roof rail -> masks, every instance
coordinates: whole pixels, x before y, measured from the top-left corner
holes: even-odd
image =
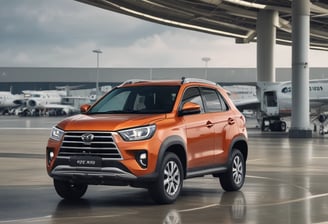
[[[216,85],[218,84],[212,81],[207,80],[198,78],[188,78],[182,77],[181,84],[186,83],[196,82],[209,84]]]
[[[144,82],[148,82],[148,80],[138,79],[130,79],[123,82],[123,83],[118,86],[123,86],[129,84],[139,83]]]

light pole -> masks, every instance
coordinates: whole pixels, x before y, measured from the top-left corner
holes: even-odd
[[[207,70],[208,62],[212,59],[209,57],[202,57],[202,61],[206,62],[205,63],[205,78],[207,81]]]
[[[97,100],[100,94],[99,91],[99,54],[103,53],[102,52],[100,49],[96,49],[91,52],[98,54],[97,55],[97,69],[96,84],[96,98]]]

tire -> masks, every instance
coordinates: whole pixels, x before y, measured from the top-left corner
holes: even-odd
[[[155,202],[159,204],[168,204],[172,203],[176,200],[179,195],[183,185],[183,170],[180,159],[173,153],[167,153],[165,155],[160,168],[159,173],[157,180],[150,185],[149,190],[150,195]]]
[[[233,149],[230,162],[228,169],[226,173],[220,175],[220,181],[222,188],[226,191],[238,191],[243,186],[245,179],[246,168],[246,164],[242,153],[237,149]]]
[[[264,122],[265,124],[264,120],[262,120],[261,125],[261,130],[262,132],[265,131],[265,126]]]
[[[280,129],[282,132],[286,132],[287,127],[287,123],[285,121],[281,121],[280,125]]]
[[[65,181],[54,179],[54,186],[56,191],[59,196],[65,199],[70,200],[77,200],[79,199],[86,193],[88,186],[87,184],[81,184],[71,183],[67,181]]]

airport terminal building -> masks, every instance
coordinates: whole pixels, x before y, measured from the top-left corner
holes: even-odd
[[[81,89],[86,89],[95,88],[97,77],[97,68],[78,67],[74,68],[70,67],[0,67],[0,91],[7,91],[11,90],[15,94],[19,93],[23,90],[47,90],[54,89],[59,86],[77,86]],[[141,68],[99,68],[99,86],[108,85],[114,86],[128,79],[180,79],[181,77],[200,78],[207,79],[224,85],[235,84],[255,84],[257,77],[257,68],[217,68],[213,67],[209,68],[200,67],[184,68]],[[310,79],[319,79],[328,78],[328,67],[326,68],[310,68]],[[291,80],[291,68],[276,68],[276,81],[287,81]]]

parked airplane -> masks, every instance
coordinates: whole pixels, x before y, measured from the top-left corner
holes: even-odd
[[[52,116],[65,115],[69,115],[80,112],[77,106],[74,106],[74,100],[81,99],[86,99],[86,97],[82,97],[68,96],[68,92],[66,88],[65,90],[57,90],[35,91],[26,90],[22,91],[25,97],[25,106],[20,109],[17,115],[24,116],[28,116],[33,115],[31,116],[46,115]]]
[[[286,131],[287,127],[287,122],[281,118],[291,116],[292,104],[292,84],[291,81],[279,82],[275,83],[267,82],[257,82],[257,100],[252,99],[235,101],[237,107],[246,109],[257,108],[258,112],[258,119],[260,123],[262,131],[268,130],[275,131]],[[324,123],[328,121],[328,79],[321,79],[319,80],[310,80],[309,84],[310,96],[310,103],[311,115],[314,119],[312,121],[318,120],[320,123],[320,133],[324,134]]]
[[[0,111],[2,115],[6,114],[10,114],[12,109],[17,107],[21,105],[23,102],[23,95],[15,94],[13,94],[9,91],[0,91]]]

